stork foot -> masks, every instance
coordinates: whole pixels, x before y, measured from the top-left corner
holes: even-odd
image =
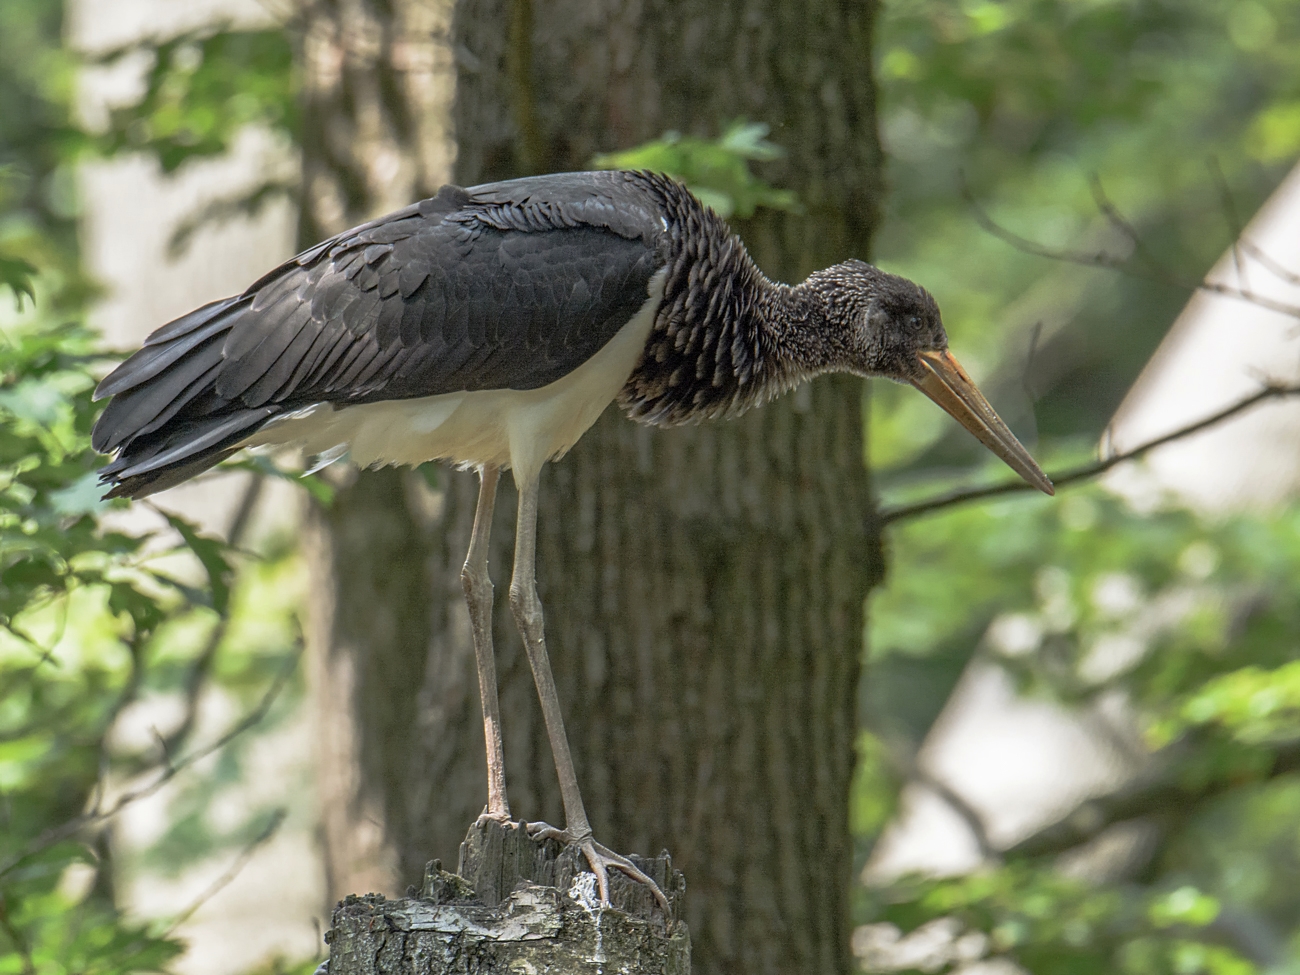
[[[602,906],[610,906],[608,870],[614,868],[648,887],[665,914],[670,916],[670,906],[667,898],[655,881],[646,874],[626,857],[616,853],[595,841],[591,833],[587,832],[584,836],[576,836],[567,829],[559,829],[542,822],[530,822],[525,825],[530,836],[536,839],[554,839],[566,845],[577,845],[586,858],[596,878]]]
[[[490,822],[495,822],[502,825],[507,825],[513,822],[509,810],[493,811],[486,805],[484,809],[477,818],[475,822],[475,827],[480,828]]]

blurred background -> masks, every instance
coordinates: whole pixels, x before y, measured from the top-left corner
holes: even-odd
[[[401,895],[433,855],[448,860],[482,802],[481,741],[458,580],[473,482],[441,469],[302,477],[292,455],[248,457],[144,503],[100,502],[88,440],[93,383],[155,328],[199,304],[237,292],[300,247],[455,182],[591,166],[669,170],[730,218],[767,272],[787,280],[853,255],[920,282],[937,296],[956,354],[1048,472],[1078,472],[1055,498],[977,491],[1008,479],[965,432],[904,386],[822,380],[743,420],[698,431],[648,431],[608,414],[544,487],[542,558],[572,570],[540,581],[567,720],[598,834],[617,849],[670,850],[687,874],[695,967],[700,972],[1300,973],[1300,405],[1300,51],[1300,4],[1289,0],[899,0],[876,3],[553,0],[5,0],[0,6],[0,972],[311,972],[335,901],[348,892]],[[498,618],[509,779],[517,815],[559,818],[550,762],[507,612]],[[501,594],[509,530],[491,554]]]

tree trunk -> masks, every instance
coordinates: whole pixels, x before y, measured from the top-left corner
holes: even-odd
[[[610,911],[601,905],[592,875],[580,850],[530,836],[520,823],[504,825],[491,820],[472,826],[461,848],[456,875],[443,871],[439,860],[428,863],[418,895],[389,901],[381,894],[349,895],[335,908],[329,933],[329,975],[512,975],[523,972],[551,975],[690,975],[690,943],[685,924],[679,923],[683,878],[667,856],[633,859],[637,866],[655,881],[670,903],[667,912],[660,908],[648,887],[615,870],[609,878]]]
[[[538,560],[549,645],[584,796],[598,839],[623,852],[670,850],[690,885],[686,906],[697,972],[847,972],[852,851],[847,819],[865,596],[880,570],[879,540],[863,457],[861,383],[823,378],[737,421],[675,430],[641,428],[609,410],[569,455],[543,474]],[[534,171],[583,168],[594,153],[633,145],[673,128],[712,136],[737,116],[768,123],[791,156],[764,172],[771,181],[799,193],[804,215],[766,214],[737,227],[768,274],[790,280],[841,259],[866,256],[877,210],[881,174],[869,64],[874,3],[822,0],[486,1],[458,6],[452,30],[456,64],[457,181],[465,185]],[[460,578],[475,494],[473,475],[446,473],[435,504],[410,476],[390,472],[361,475],[327,515],[326,593],[333,625],[317,655],[350,676],[352,754],[360,762],[349,809],[371,808],[398,873],[385,893],[418,879],[427,858],[449,859],[485,797],[481,728]],[[511,807],[516,816],[561,820],[558,790],[529,670],[504,597],[511,551],[514,493],[506,488],[498,502],[491,565],[497,584],[496,640]],[[361,109],[341,99],[308,126]],[[336,870],[332,896],[350,891]]]
[[[431,633],[446,627],[446,599],[430,600],[425,564],[437,549],[426,524],[415,522],[430,500],[409,472],[389,470],[341,477],[335,502],[328,510],[307,502],[303,541],[312,572],[308,667],[318,728],[318,774],[322,805],[321,839],[327,878],[325,913],[346,892],[391,891],[398,882],[393,828],[388,823],[387,794],[403,776],[405,755],[393,745],[412,734],[422,712],[419,701],[405,689],[419,686],[426,673],[422,651]],[[455,76],[448,41],[452,9],[450,0],[302,0],[297,16],[301,42],[303,195],[298,236],[303,247],[429,194],[450,180],[455,148],[450,132]]]

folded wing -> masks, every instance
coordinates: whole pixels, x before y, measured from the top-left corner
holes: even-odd
[[[317,245],[269,273],[240,295],[207,305],[161,328],[100,384],[96,395],[113,397],[93,429],[93,446],[118,456],[101,471],[112,495],[141,496],[184,481],[228,456],[274,416],[319,403],[352,404],[482,389],[534,389],[556,381],[596,353],[645,303],[649,279],[664,260],[661,223],[625,173],[592,173],[519,180],[472,189],[446,187],[436,196]]]

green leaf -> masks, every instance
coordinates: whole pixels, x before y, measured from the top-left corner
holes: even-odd
[[[1220,913],[1220,905],[1217,899],[1203,893],[1193,886],[1185,885],[1153,901],[1148,911],[1152,923],[1161,928],[1182,925],[1202,927],[1214,921]]]
[[[801,209],[795,193],[772,186],[751,172],[750,162],[768,162],[784,158],[786,150],[766,139],[769,129],[766,125],[739,120],[732,123],[717,140],[710,140],[669,132],[660,138],[630,149],[596,156],[590,164],[597,169],[651,170],[665,173],[684,182],[699,199],[722,216],[750,217],[759,206],[795,212]]]
[[[112,582],[109,587],[108,609],[115,614],[127,614],[133,622],[137,639],[152,632],[165,618],[166,614],[157,599],[140,591],[127,582]]]
[[[176,515],[165,513],[168,522],[183,538],[187,548],[196,556],[207,574],[213,607],[223,617],[228,611],[233,569],[225,557],[228,548],[223,541],[199,535],[193,525]]]
[[[103,499],[105,487],[100,480],[98,471],[91,471],[69,484],[50,493],[50,499],[53,510],[60,515],[71,516],[101,513],[109,508],[110,502]]]
[[[297,131],[298,117],[292,43],[289,33],[281,29],[249,30],[193,31],[163,42],[147,42],[111,52],[101,60],[111,64],[126,56],[143,51],[153,59],[142,96],[133,104],[112,110],[110,129],[98,142],[99,151],[108,154],[138,150],[155,156],[165,172],[172,173],[190,159],[211,157],[225,153],[245,126],[256,124],[293,136]]]
[[[37,273],[35,266],[25,260],[0,254],[0,286],[6,286],[12,290],[17,308],[22,310],[24,297],[36,300],[33,280]]]
[[[244,459],[227,461],[221,465],[222,469],[246,470],[259,476],[271,476],[293,484],[305,490],[323,507],[328,507],[334,502],[335,488],[316,474],[304,474],[281,468],[264,454],[249,454]]]

